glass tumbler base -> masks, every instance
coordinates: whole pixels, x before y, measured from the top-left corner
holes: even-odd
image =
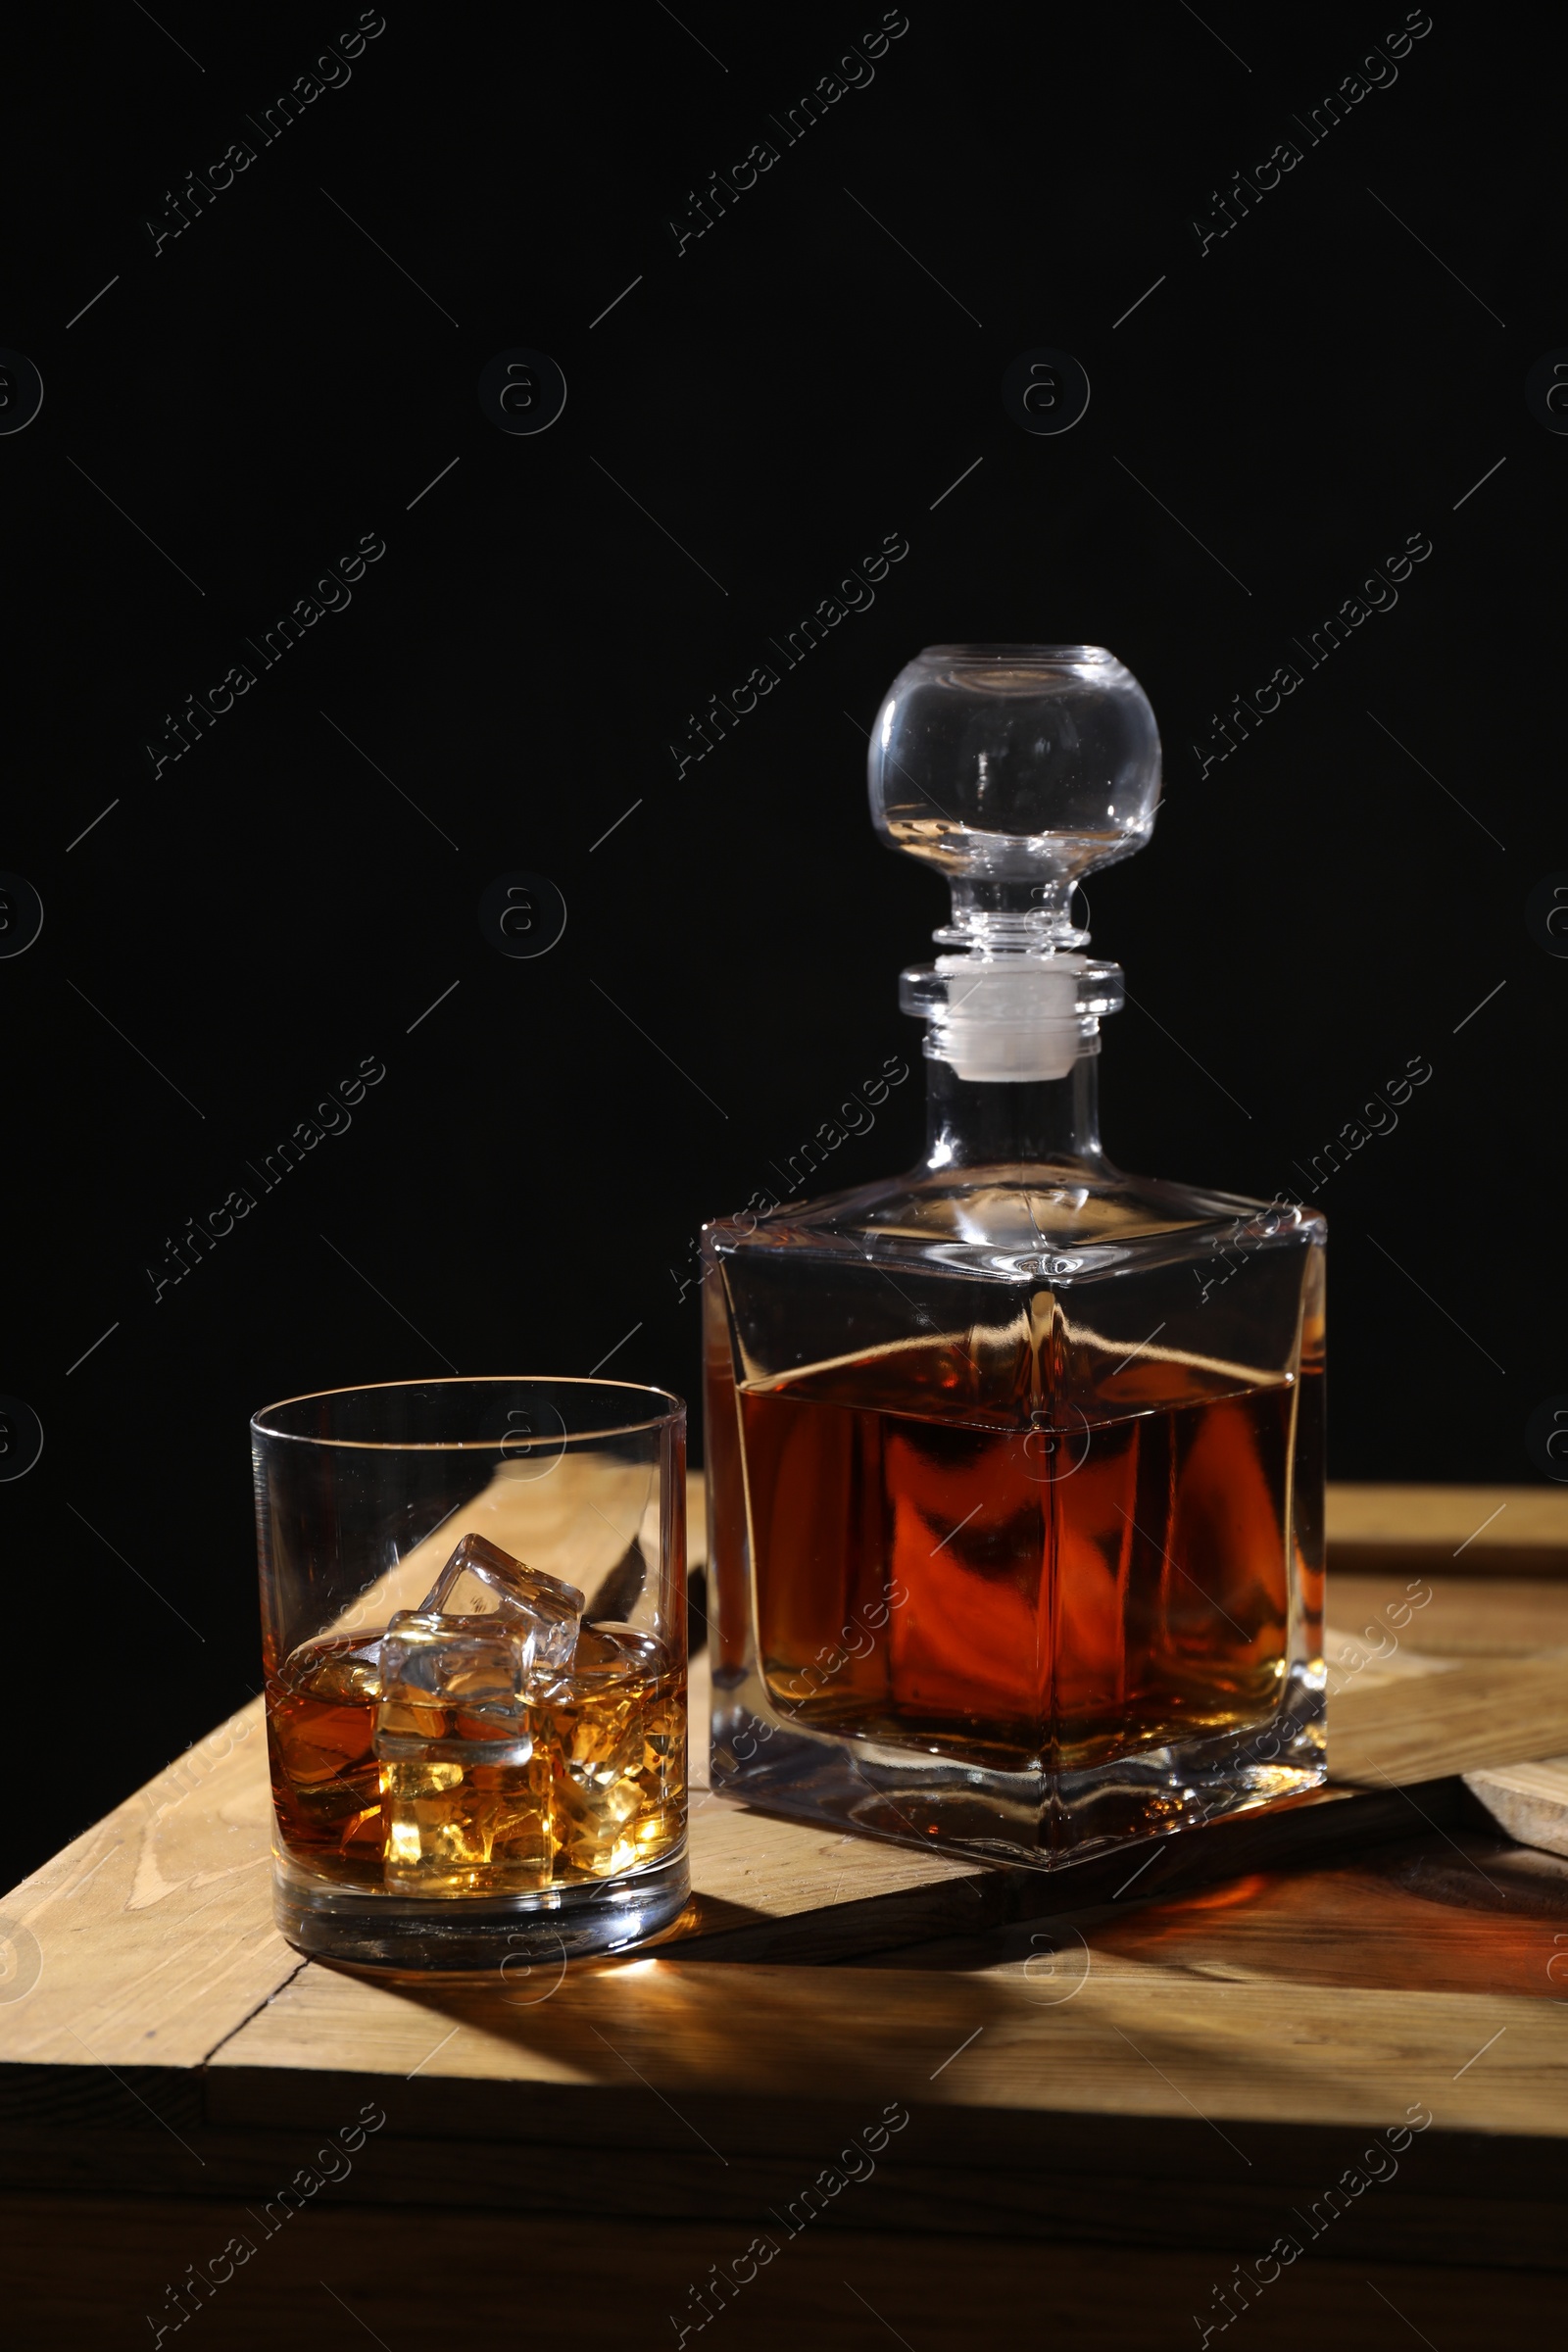
[[[555,1886],[501,1899],[451,1897],[417,1900],[324,1885],[274,1854],[273,1904],[275,1921],[289,1943],[311,1956],[367,1969],[498,1975],[508,1995],[525,2004],[548,1997],[568,1959],[625,1949],[658,1935],[677,1919],[689,1898],[689,1866],[685,1846],[646,1871],[614,1880]]]

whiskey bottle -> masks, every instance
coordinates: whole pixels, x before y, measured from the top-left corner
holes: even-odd
[[[1077,884],[1150,840],[1160,788],[1160,743],[1148,698],[1113,655],[1089,647],[946,646],[927,649],[895,679],[873,730],[868,773],[873,822],[890,846],[939,866],[953,891],[937,961],[903,974],[902,1006],[927,1023],[928,1155],[907,1175],[704,1229],[707,1462],[713,1589],[714,1787],[771,1808],[916,1843],[1046,1867],[1309,1789],[1323,1780],[1323,1219],[1316,1211],[1120,1173],[1101,1149],[1096,1091],[1100,1021],[1124,1002],[1119,967],[1088,957],[1071,910]]]

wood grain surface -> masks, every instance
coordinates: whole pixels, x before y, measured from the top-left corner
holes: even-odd
[[[22,1937],[12,1963],[23,1997],[0,2003],[0,2054],[17,2060],[196,2063],[291,1974],[297,1960],[270,1923],[270,1817],[260,1702],[252,1702],[6,1897],[6,1915]],[[707,1793],[705,1663],[693,1671],[693,1907],[681,1924],[681,1938],[727,1957],[837,1959],[949,1932],[964,1920],[1045,1915],[1101,1893],[1103,1874],[1064,1889],[1055,1874],[1005,1872],[760,1815]],[[1451,1645],[1441,1680],[1419,1673],[1425,1652],[1368,1666],[1332,1699],[1329,1760],[1336,1780],[1384,1797],[1382,1808],[1302,1806],[1184,1836],[1175,1867],[1205,1877],[1297,1857],[1362,1835],[1383,1835],[1403,1817],[1396,1787],[1568,1751],[1568,1658],[1556,1655],[1471,1659],[1464,1639],[1472,1620],[1484,1639],[1486,1578],[1451,1582],[1412,1624],[1424,1641],[1429,1626]],[[1531,1581],[1509,1588],[1511,1641],[1524,1640],[1532,1592],[1554,1633],[1564,1594]],[[1446,1532],[1493,1490],[1441,1498],[1408,1491],[1425,1538],[1446,1516]],[[1406,1490],[1358,1496],[1358,1526],[1398,1530]],[[704,1554],[700,1482],[693,1481],[693,1555]]]
[[[1568,1746],[1568,1651],[1550,1651],[1528,1657],[1446,1660],[1445,1671],[1360,1681],[1330,1698],[1328,1763],[1335,1781],[1355,1786],[1407,1785],[1560,1752]]]
[[[1195,2318],[1215,2319],[1214,2291],[1231,2278],[1237,2257],[1200,2246],[1177,2249],[990,2240],[976,2248],[940,2230],[886,2233],[849,2214],[788,2239],[776,2222],[766,2225],[781,2245],[710,2322],[695,2299],[762,2234],[749,2226],[617,2220],[612,2232],[598,2218],[341,2205],[304,2212],[269,2240],[240,2200],[77,2200],[65,2234],[61,2200],[24,2193],[11,2203],[8,2320],[13,2343],[57,2352],[152,2344],[149,2317],[169,2313],[169,2285],[230,2242],[260,2238],[259,2249],[166,2346],[211,2343],[228,2352],[271,2352],[303,2335],[315,2352],[449,2352],[471,2341],[505,2349],[559,2343],[574,2352],[629,2352],[718,2343],[790,2352],[862,2352],[902,2343],[908,2352],[988,2352],[995,2346],[1093,2347],[1095,2352],[1170,2352],[1201,2343]],[[1355,2244],[1348,2215],[1342,2251],[1323,2249],[1280,2274],[1251,2326],[1275,2352],[1373,2352],[1423,2339],[1443,2352],[1496,2352],[1499,2344],[1549,2344],[1560,2322],[1563,2282],[1559,2272],[1483,2267],[1434,2253],[1394,2262]],[[1278,2197],[1271,2211],[1237,2217],[1260,2254],[1288,2223],[1293,2199]],[[1145,2181],[1096,2182],[1101,2198],[1150,2196]]]
[[[168,2286],[246,2232],[256,2251],[188,2320],[220,2345],[256,2346],[302,2323],[328,2348],[376,2337],[394,2352],[447,2351],[458,2280],[463,2335],[482,2323],[510,2346],[549,2329],[587,2345],[673,2341],[759,2230],[778,2252],[720,2320],[755,2347],[904,2340],[914,2352],[1037,2336],[1045,2294],[1055,2341],[1126,2347],[1185,2342],[1236,2262],[1305,2221],[1380,2133],[1418,2124],[1392,2176],[1344,2197],[1259,2323],[1272,2343],[1390,2343],[1413,2326],[1443,2352],[1494,2343],[1560,2308],[1568,2169],[1568,1859],[1511,1844],[1478,1801],[1553,1806],[1568,1755],[1566,1598],[1533,1561],[1556,1544],[1564,1496],[1519,1513],[1513,1577],[1456,1547],[1501,1494],[1380,1490],[1337,1506],[1366,1565],[1329,1585],[1343,1654],[1330,1710],[1331,1790],[1062,1873],[998,1870],[760,1815],[711,1794],[694,1743],[693,1902],[677,1933],[637,1955],[488,1983],[374,1980],[300,1959],[270,1926],[268,1795],[259,1706],[244,1709],[5,1898],[0,2008],[0,2233],[14,2341],[59,2346],[155,2341]],[[1443,1553],[1427,1601],[1389,1635],[1411,1562]],[[889,2111],[905,2118],[862,2177],[850,2153]],[[367,2114],[351,2163],[328,2180],[326,2153]]]
[[[1503,1768],[1466,1773],[1466,1786],[1494,1820],[1514,1839],[1557,1855],[1568,1856],[1568,1754]],[[1568,1981],[1568,1952],[1564,1950],[1557,1976]]]
[[[1329,1588],[1334,1639],[1325,1638],[1325,1655],[1335,1659],[1341,1640],[1364,1644],[1370,1653],[1384,1646],[1391,1632],[1402,1630],[1428,1659],[1455,1656],[1526,1656],[1544,1648],[1568,1648],[1568,1563],[1562,1582],[1480,1572],[1410,1576],[1398,1570],[1376,1572],[1334,1571]],[[1409,1617],[1412,1585],[1430,1595],[1418,1612]]]
[[[1430,1574],[1500,1574],[1560,1578],[1568,1573],[1568,1487],[1436,1487],[1330,1484],[1326,1500],[1330,1570],[1379,1573],[1404,1561]]]

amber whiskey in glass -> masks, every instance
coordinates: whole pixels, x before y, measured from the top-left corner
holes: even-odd
[[[277,1924],[299,1950],[363,1968],[490,1974],[511,2002],[545,1997],[571,1956],[625,1949],[669,1927],[687,1903],[685,1406],[667,1393],[601,1379],[450,1378],[287,1397],[252,1421]]]
[[[1313,1212],[1120,1173],[1101,1149],[1096,1091],[1100,1020],[1122,1003],[1120,971],[1083,956],[1070,900],[1083,874],[1144,845],[1157,805],[1160,748],[1137,681],[1099,648],[932,648],[896,680],[872,737],[872,814],[891,843],[941,864],[955,888],[948,956],[904,976],[904,1004],[927,1020],[928,1154],[907,1176],[706,1229],[707,1451],[713,1579],[714,1785],[775,1809],[1040,1867],[1305,1791],[1322,1781],[1323,1219]]]

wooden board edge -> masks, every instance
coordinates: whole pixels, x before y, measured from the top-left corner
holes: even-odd
[[[1460,1820],[1465,1797],[1460,1780],[1447,1776],[1422,1785],[1419,1801],[1397,1787],[1330,1787],[1310,1794],[1054,1869],[979,1864],[974,1875],[776,1919],[676,1935],[645,1948],[682,1959],[818,1966],[1036,1919],[1059,1916],[1125,1900],[1129,1911],[1186,1888],[1313,1860],[1331,1852],[1383,1842]]]
[[[1419,1577],[1515,1578],[1563,1582],[1568,1579],[1568,1547],[1545,1544],[1500,1545],[1478,1542],[1457,1552],[1445,1542],[1408,1539],[1387,1540],[1364,1535],[1328,1540],[1327,1572],[1330,1581],[1338,1574]]]

